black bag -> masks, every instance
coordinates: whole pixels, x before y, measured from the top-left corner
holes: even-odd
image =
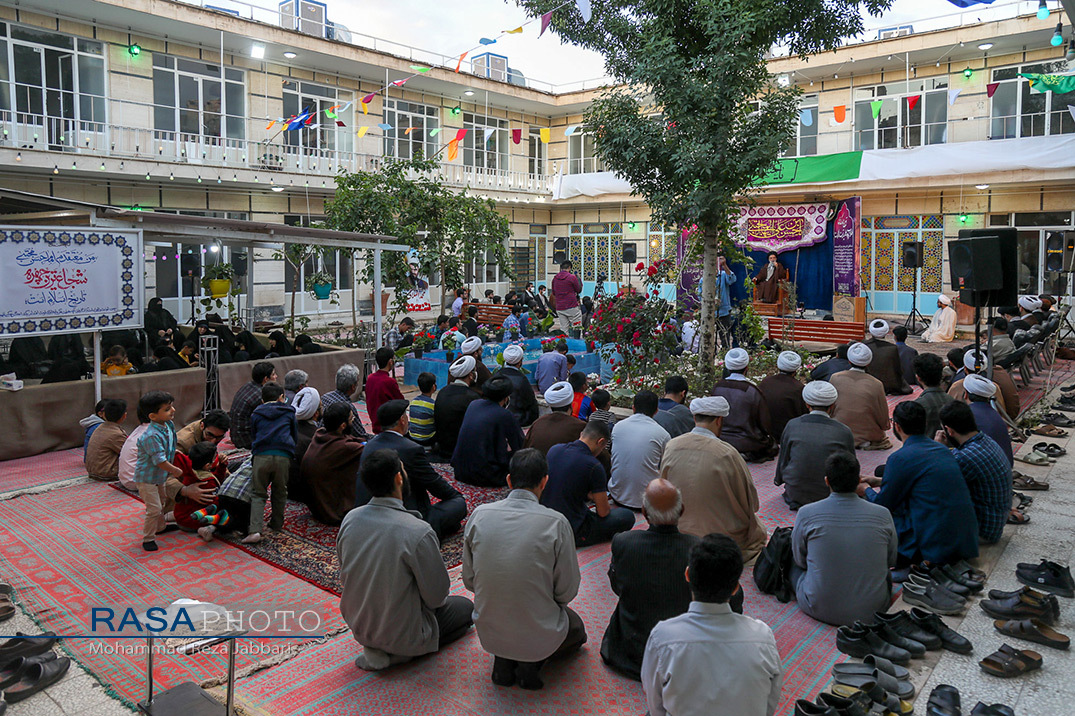
[[[761,592],[774,595],[781,602],[788,602],[795,598],[795,591],[790,576],[793,561],[792,554],[792,527],[780,527],[774,531],[768,543],[759,555],[753,569],[753,576],[757,586]]]

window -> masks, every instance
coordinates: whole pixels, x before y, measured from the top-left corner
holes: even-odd
[[[599,172],[607,171],[604,164],[596,155],[593,136],[589,134],[576,132],[569,137],[568,152],[568,173],[573,174]]]
[[[323,257],[313,256],[307,259],[302,265],[297,290],[302,293],[305,289],[305,278],[322,269],[333,276],[335,290],[349,290],[353,288],[355,272],[352,253],[348,251],[333,250],[325,253]],[[315,216],[286,214],[283,223],[290,226],[301,226],[308,227],[324,221],[325,216]],[[291,264],[284,260],[284,290],[290,292],[295,276],[295,271]]]
[[[932,78],[855,89],[854,126],[857,150],[912,147],[947,142],[947,78]],[[876,111],[874,102],[882,102]]]
[[[785,153],[786,156],[811,156],[817,154],[818,114],[818,94],[809,94],[802,97],[799,107],[800,111],[799,120],[796,124],[796,129],[788,148]]]
[[[484,259],[480,258],[476,258],[472,261],[466,264],[464,268],[465,279],[468,284],[493,284],[499,282],[500,278],[499,266],[496,262],[496,256],[494,250],[487,250]]]
[[[283,85],[283,112],[285,118],[299,115],[306,111],[312,112],[311,122],[304,129],[283,132],[285,146],[311,149],[351,151],[353,146],[352,110],[341,111],[340,107],[351,99],[351,92],[339,92],[334,88],[305,82],[285,81]],[[344,122],[345,127],[339,127],[337,120]],[[329,116],[328,112],[335,114],[335,118]]]
[[[216,64],[166,56],[155,53],[153,57],[154,119],[156,130],[164,132],[181,132],[186,139],[203,138],[245,139],[245,92],[243,71],[231,68],[222,68]]]
[[[427,159],[434,156],[439,148],[435,137],[430,137],[429,131],[439,127],[438,111],[435,107],[409,102],[394,100],[385,100],[384,122],[393,127],[385,132],[383,156],[409,159],[420,154]]]
[[[547,145],[541,141],[540,134],[540,128],[531,126],[528,135],[528,172],[532,175],[546,175]]]
[[[469,113],[463,113],[464,128],[469,129],[463,141],[464,157],[464,165],[468,167],[491,169],[508,169],[508,124],[506,120]]]
[[[1057,61],[993,70],[992,81],[999,83],[991,101],[991,115],[990,138],[997,139],[1075,133],[1075,121],[1068,109],[1068,105],[1075,105],[1075,93],[1058,94],[1053,92],[1039,93],[1031,89],[1029,80],[1018,76],[1019,73],[1036,73],[1041,74],[1066,73],[1067,62]]]

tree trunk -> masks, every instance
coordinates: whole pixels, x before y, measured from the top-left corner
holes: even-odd
[[[295,336],[297,332],[295,322],[295,303],[299,277],[300,266],[296,267],[291,289],[290,321],[292,336]]]
[[[704,369],[710,369],[715,362],[717,331],[716,317],[719,299],[716,288],[718,256],[719,250],[716,231],[711,228],[704,228],[702,232],[703,240],[703,257],[701,315],[700,329],[701,333],[700,348],[701,363]]]

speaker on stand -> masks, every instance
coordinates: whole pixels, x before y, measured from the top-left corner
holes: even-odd
[[[562,237],[555,239],[553,243],[553,262],[557,267],[567,260],[567,239]]]
[[[975,350],[980,353],[980,322],[981,308],[1015,304],[1017,300],[1018,288],[1018,260],[1017,233],[1015,228],[999,228],[959,230],[959,240],[949,242],[949,264],[952,287],[960,290],[960,302],[975,307]]]
[[[917,326],[920,321],[924,327],[927,323],[926,319],[917,308],[917,293],[920,270],[924,262],[924,246],[922,242],[916,241],[903,241],[901,248],[901,260],[902,268],[911,268],[914,272],[912,287],[912,306],[904,325],[910,334],[918,334]]]

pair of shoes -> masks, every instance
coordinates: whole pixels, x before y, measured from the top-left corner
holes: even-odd
[[[1004,643],[997,651],[981,660],[979,664],[984,672],[1003,678],[1009,678],[1021,675],[1033,670],[1040,669],[1044,661],[1040,654],[1031,650],[1017,650]]]
[[[793,716],[839,716],[838,712],[832,707],[827,705],[813,702],[804,699],[800,699],[795,702]]]
[[[938,650],[942,648],[942,640],[936,635],[922,628],[913,621],[907,611],[902,610],[892,614],[881,612],[875,612],[875,621],[879,624],[885,624],[893,631],[901,636],[921,644],[927,650]]]
[[[890,694],[896,695],[900,699],[912,699],[915,694],[915,688],[909,679],[909,673],[906,679],[900,679],[880,669],[875,668],[870,670],[863,669],[867,664],[859,664],[849,663],[836,665],[833,669],[833,676],[836,683],[854,687],[861,688],[873,682]]]
[[[911,703],[901,699],[895,694],[888,692],[875,682],[868,682],[860,687],[853,687],[838,683],[832,685],[830,689],[833,694],[845,698],[856,698],[858,693],[862,693],[869,697],[870,701],[881,708],[885,714],[895,714],[899,716],[908,716],[913,713],[913,707]]]
[[[864,658],[871,655],[881,657],[896,664],[904,665],[910,663],[911,653],[903,648],[893,645],[872,630],[860,628],[857,624],[852,626],[842,626],[838,628],[836,642],[838,650],[851,656],[859,658]]]
[[[1054,459],[1066,455],[1066,449],[1063,448],[1054,444],[1042,441],[1033,445],[1033,450],[1043,454],[1050,458]]]
[[[1030,519],[1020,508],[1011,508],[1006,522],[1008,524],[1017,525],[1021,525],[1029,523]]]
[[[30,657],[45,653],[58,643],[58,639],[53,632],[48,632],[42,635],[28,635],[21,632],[16,632],[16,636],[0,644],[0,664],[6,664],[20,657]]]
[[[1055,562],[1043,558],[1039,564],[1021,563],[1017,564],[1016,577],[1022,583],[1068,598],[1075,597],[1075,584],[1069,567],[1062,566]]]
[[[31,656],[26,656],[18,657],[5,663],[0,666],[0,691],[18,682],[25,671],[32,665],[36,663],[42,663],[53,660],[57,658],[56,654],[50,650],[42,654]]]
[[[917,575],[912,574],[908,580],[903,584],[902,597],[906,603],[921,607],[939,614],[950,615],[960,614],[966,605],[966,599],[962,596],[951,591],[933,579],[925,580]]]
[[[984,582],[963,575],[948,566],[941,566],[927,562],[912,566],[910,573],[910,580],[923,586],[931,580],[939,584],[952,593],[964,598],[974,593],[980,592],[984,586]]]
[[[1036,618],[1049,625],[1055,625],[1059,619],[1059,603],[1055,595],[1041,593],[1024,587],[1023,589],[1006,592],[991,590],[988,599],[982,601],[978,604],[986,613],[996,619],[1013,620]]]
[[[490,681],[499,686],[508,687],[516,685],[525,690],[539,690],[543,688],[544,684],[540,676],[540,668],[544,662],[521,662],[494,656],[494,663]]]
[[[1003,634],[1033,642],[1061,650],[1067,650],[1070,645],[1070,637],[1053,629],[1039,619],[1032,618],[1020,620],[998,620],[994,622],[995,629]]]
[[[961,716],[961,700],[959,691],[956,687],[946,684],[939,684],[930,692],[926,707],[927,716]]]
[[[1049,413],[1042,416],[1043,423],[1062,428],[1069,427],[1075,427],[1075,421],[1066,416],[1061,413]]]
[[[1013,497],[1017,499],[1018,501],[1017,509],[1023,510],[1028,507],[1033,503],[1034,499],[1033,497],[1017,491],[1013,491]]]
[[[494,663],[491,678],[492,683],[498,686],[509,687],[514,686],[516,678],[515,673],[518,662],[500,657],[494,656]]]
[[[909,613],[910,618],[913,623],[925,631],[935,635],[940,638],[944,649],[961,654],[969,654],[974,650],[970,641],[946,625],[944,621],[937,615],[918,608],[912,608]]]
[[[61,680],[69,669],[71,662],[69,658],[63,657],[29,664],[20,674],[17,681],[4,689],[4,700],[9,703],[17,703],[43,690]]]

